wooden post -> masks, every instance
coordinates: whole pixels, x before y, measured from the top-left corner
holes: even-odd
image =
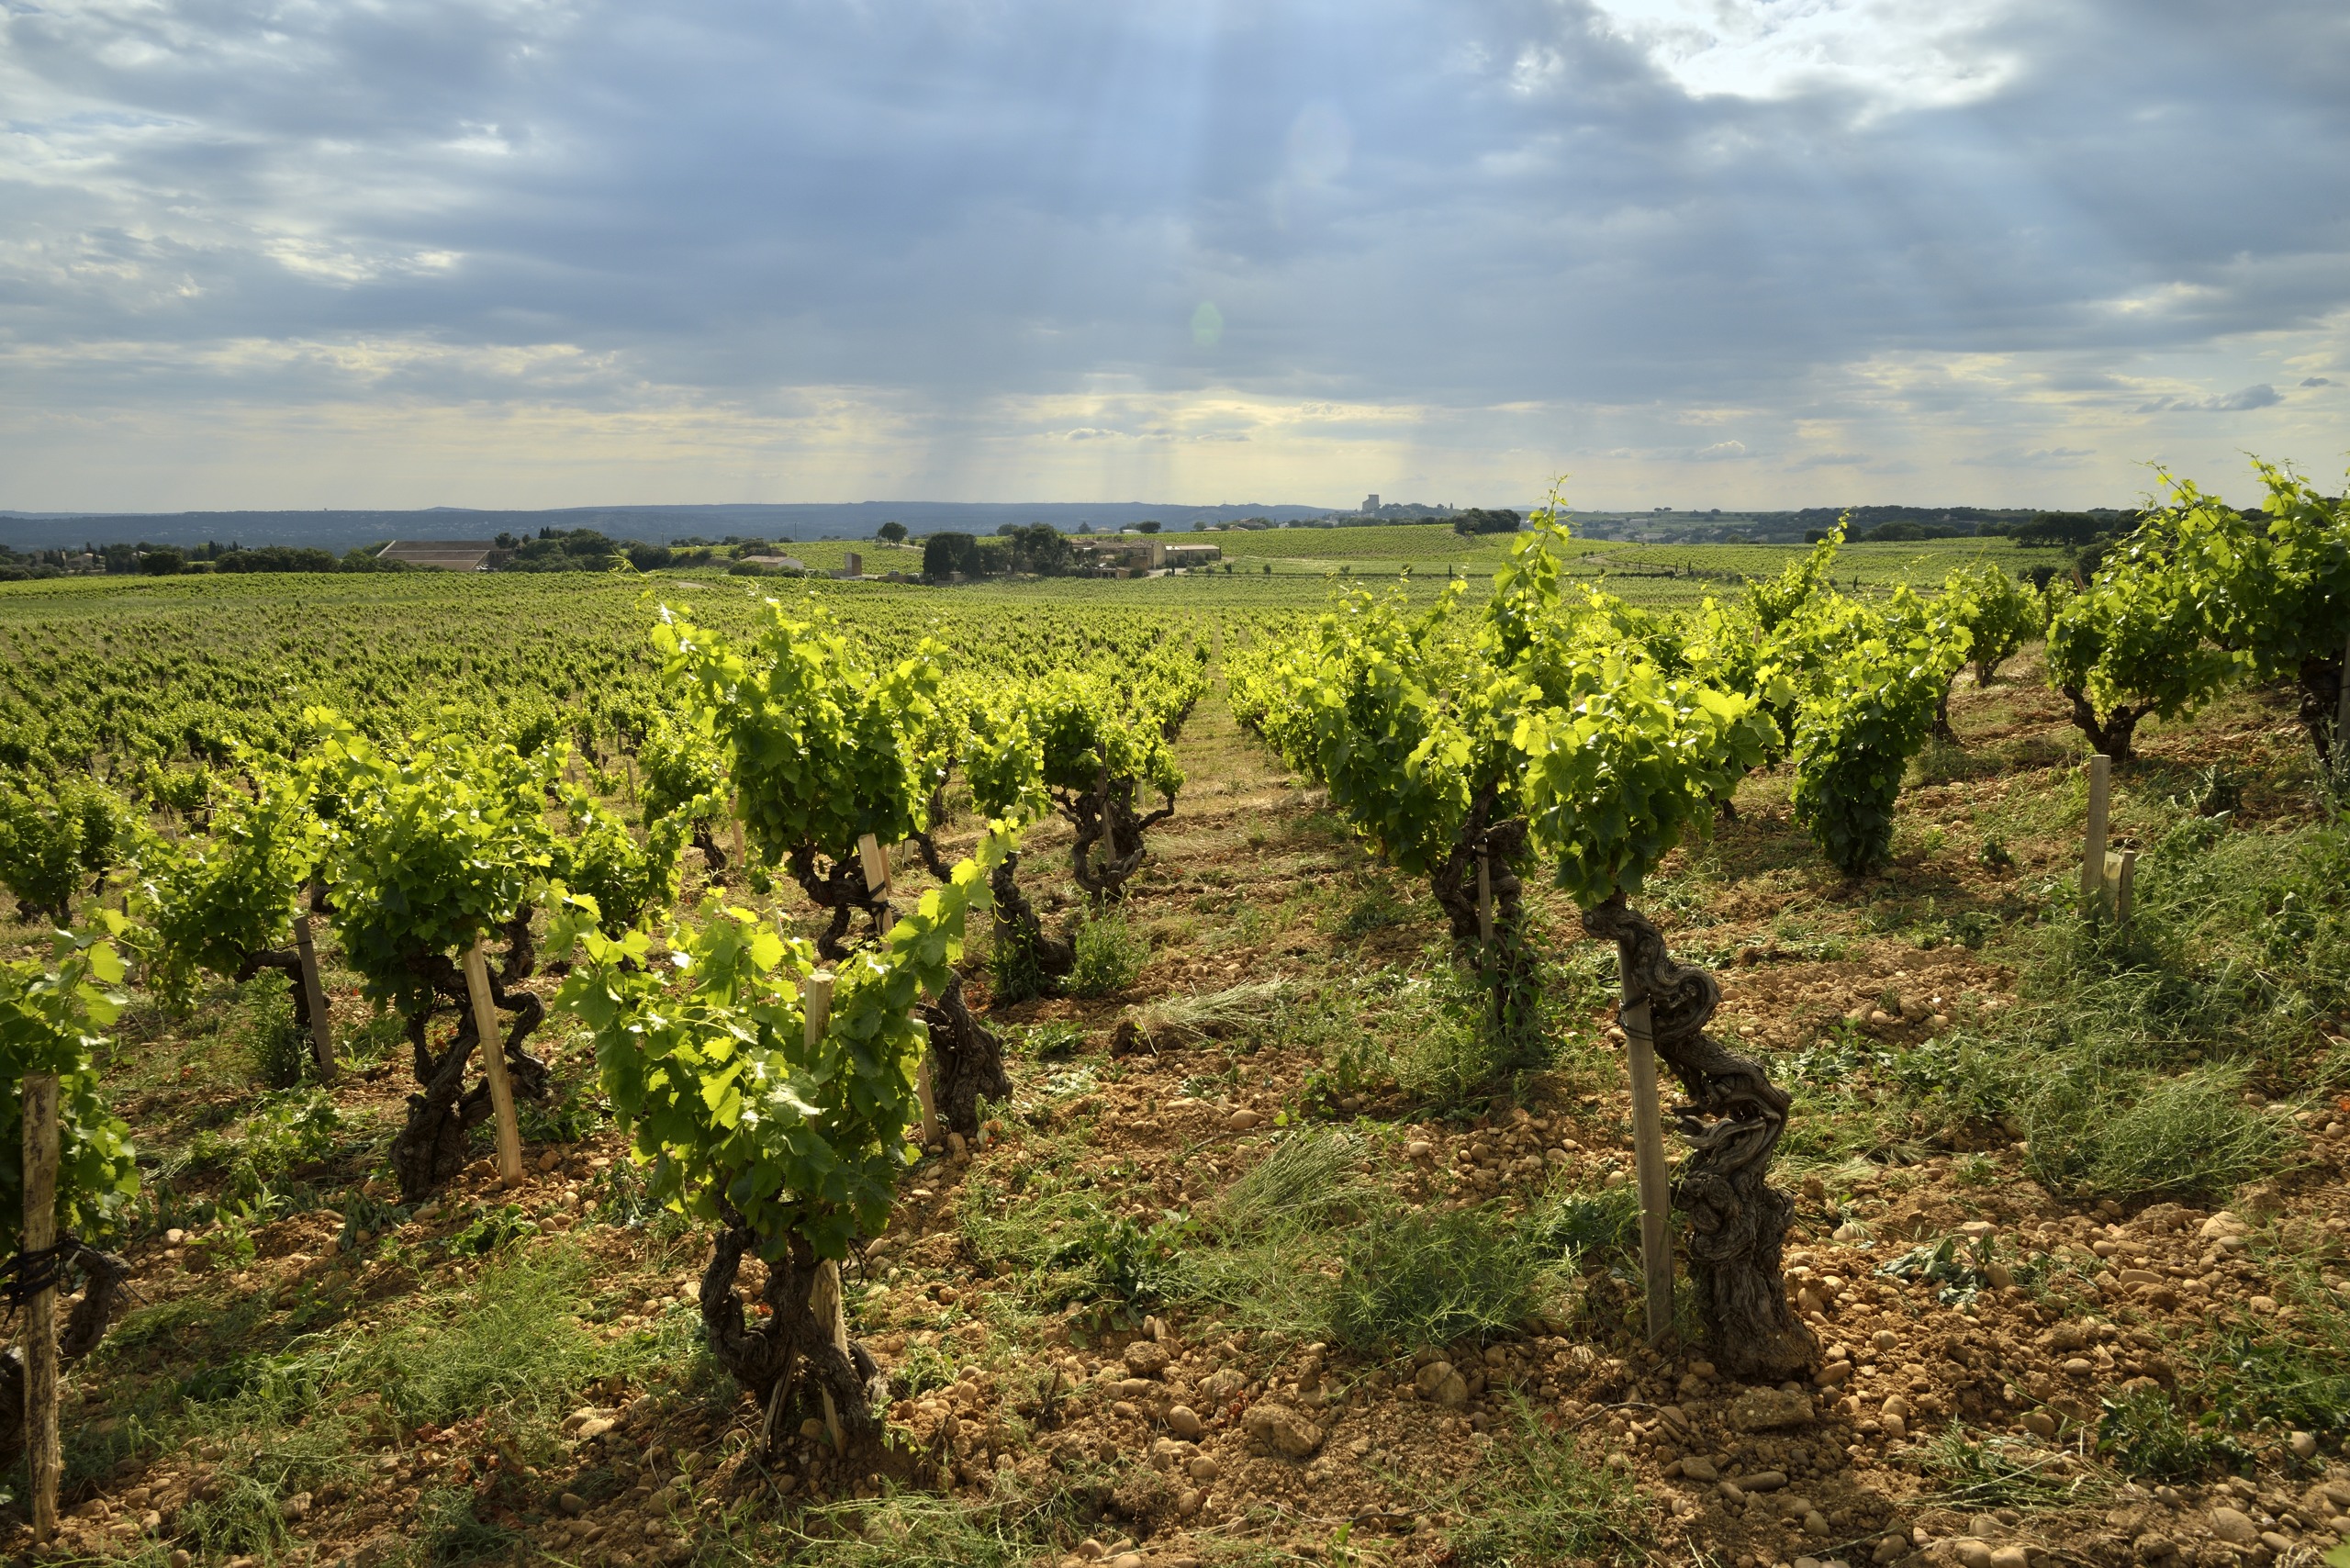
[[[34,1294],[27,1308],[24,1390],[33,1533],[36,1543],[46,1543],[55,1536],[61,1460],[58,1421],[59,1361],[54,1286]],[[59,1077],[35,1073],[21,1080],[23,1132],[23,1250],[28,1254],[51,1249],[57,1242],[56,1188],[60,1159],[58,1114]]]
[[[741,795],[738,791],[734,798],[732,823],[733,846],[735,866],[738,871],[747,872],[747,863]]]
[[[810,1309],[820,1324],[827,1324],[834,1348],[845,1356],[851,1352],[845,1324],[838,1262],[827,1260],[821,1264],[810,1297]],[[834,1398],[829,1387],[820,1387],[826,1428],[835,1453],[845,1450],[845,1434]]]
[[[2110,760],[2100,753],[2090,757],[2087,823],[2079,888],[2085,914],[2095,915],[2105,900],[2106,865]]]
[[[811,1311],[820,1323],[828,1323],[834,1346],[845,1354],[849,1349],[842,1303],[840,1276],[836,1261],[822,1262],[810,1295]],[[811,973],[801,982],[804,1041],[811,1049],[822,1040],[828,1024],[835,978],[830,971],[819,970]],[[845,1438],[835,1402],[830,1389],[822,1389],[822,1395],[826,1427],[836,1452],[845,1447]]]
[[[314,1054],[320,1082],[332,1082],[335,1073],[330,1020],[313,942],[312,917],[308,906],[298,911],[295,922],[295,935],[307,1008],[309,1016]]]
[[[2134,868],[2138,854],[2136,848],[2126,848],[2121,852],[2119,870],[2116,879],[2116,922],[2125,924],[2130,920],[2132,913]]]
[[[925,1148],[938,1141],[934,1095],[927,1049],[919,1062],[916,1082],[916,1090],[920,1110],[920,1131],[922,1143]]]
[[[1480,940],[1489,945],[1494,939],[1494,928],[1490,858],[1487,854],[1480,852],[1477,863],[1478,885],[1478,913]]]
[[[628,799],[632,804],[638,801],[638,790],[632,756],[623,753],[623,758],[628,788]]]
[[[2333,759],[2337,777],[2350,778],[2350,642],[2345,642],[2338,685],[2336,724],[2334,734]]]
[[[512,1092],[504,1057],[504,1037],[490,989],[484,942],[479,936],[466,951],[464,967],[493,1106],[500,1178],[507,1185],[520,1185],[524,1176],[521,1146]]]
[[[858,851],[861,868],[868,892],[875,894],[886,894],[891,886],[889,863],[874,834],[868,833],[861,835],[858,841]]]
[[[1663,1142],[1658,1075],[1650,1016],[1650,1002],[1643,989],[1636,996],[1628,947],[1619,946],[1619,967],[1622,976],[1619,1023],[1627,1037],[1627,1054],[1631,1092],[1636,1169],[1640,1204],[1641,1238],[1647,1332],[1651,1344],[1661,1341],[1671,1329],[1673,1319],[1673,1267],[1670,1230],[1670,1178]]]
[[[821,969],[811,972],[801,983],[804,1021],[804,1041],[811,1050],[822,1037],[828,1024],[835,978],[832,972]]]

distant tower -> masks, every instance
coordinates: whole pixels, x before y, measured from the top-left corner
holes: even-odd
[[[1381,497],[1376,493],[1371,493],[1365,498],[1360,510],[1365,514],[1377,513],[1381,505]]]

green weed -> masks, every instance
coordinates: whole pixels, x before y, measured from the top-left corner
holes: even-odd
[[[1551,1564],[1645,1561],[1649,1555],[1643,1505],[1628,1481],[1583,1463],[1570,1435],[1556,1431],[1520,1401],[1512,1411],[1515,1431],[1493,1447],[1459,1501],[1466,1521],[1450,1534],[1450,1561],[1466,1568],[1548,1568]]]
[[[1133,926],[1123,911],[1113,908],[1093,913],[1080,923],[1073,935],[1074,963],[1068,983],[1070,992],[1079,997],[1099,998],[1122,992],[1139,977],[1151,953],[1147,938]]]
[[[2172,1482],[2203,1479],[2217,1470],[2236,1470],[2248,1463],[2251,1456],[2243,1447],[2211,1427],[2194,1423],[2177,1409],[2168,1392],[2158,1387],[2140,1387],[2102,1401],[2097,1445],[2118,1468],[2140,1480]]]
[[[1341,1272],[1326,1308],[1328,1338],[1367,1355],[1491,1338],[1514,1330],[1538,1313],[1547,1294],[1547,1272],[1535,1249],[1517,1230],[1482,1210],[1401,1213],[1348,1232],[1341,1249]]]
[[[580,1326],[578,1289],[588,1274],[588,1260],[576,1254],[559,1250],[537,1255],[500,1254],[487,1261],[470,1284],[411,1316],[369,1348],[352,1381],[379,1389],[388,1406],[411,1422],[442,1425],[485,1411],[501,1408],[543,1418],[558,1414],[579,1386],[607,1370],[607,1350]]]

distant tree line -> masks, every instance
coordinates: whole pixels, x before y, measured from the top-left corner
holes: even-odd
[[[1069,538],[1047,523],[1000,525],[992,537],[980,538],[967,532],[941,532],[923,537],[923,576],[929,581],[947,580],[959,572],[966,578],[1010,575],[1066,576],[1076,570],[1076,552]],[[1144,524],[1147,532],[1156,532],[1156,524]]]

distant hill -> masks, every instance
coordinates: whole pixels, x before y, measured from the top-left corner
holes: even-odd
[[[951,531],[990,535],[1000,524],[1044,521],[1066,532],[1090,522],[1096,532],[1157,520],[1170,532],[1188,531],[1195,521],[1231,522],[1259,517],[1280,521],[1319,519],[1335,510],[1300,505],[1182,505],[1150,503],[1024,503],[859,502],[830,504],[596,507],[527,510],[477,509],[262,510],[159,513],[67,513],[0,510],[0,543],[20,550],[51,549],[115,542],[193,545],[207,543],[316,546],[340,553],[355,545],[389,539],[491,538],[501,532],[534,536],[540,529],[593,529],[618,539],[661,543],[690,537],[716,540],[729,535],[786,541],[870,538],[883,522],[896,520],[915,535]]]

